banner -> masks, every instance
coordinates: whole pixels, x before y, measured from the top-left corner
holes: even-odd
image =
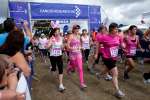
[[[26,2],[9,2],[9,8],[10,16],[12,19],[13,17],[18,27],[19,26],[20,28],[21,23],[23,20],[27,20],[29,24],[29,21],[30,23],[29,18],[28,3]]]
[[[88,19],[88,6],[86,5],[79,5],[67,4],[63,4],[47,3],[30,3],[31,9],[31,18],[34,19]]]
[[[72,19],[75,20],[81,19],[81,21],[84,20],[88,20],[88,23],[90,30],[95,29],[97,30],[101,22],[101,17],[100,6],[93,6],[85,5],[71,4],[67,4],[49,3],[45,3],[21,2],[9,2],[9,5],[10,17],[14,18],[17,24],[17,25],[21,25],[20,24],[23,20],[27,20],[29,23],[32,19],[34,20],[38,19],[61,20],[63,20],[59,22],[67,25]],[[30,20],[29,17],[29,13],[30,13],[31,18]],[[28,4],[30,7],[30,11],[29,11]]]
[[[93,29],[97,30],[101,22],[101,17],[100,6],[89,6],[89,22],[90,30],[94,30]]]

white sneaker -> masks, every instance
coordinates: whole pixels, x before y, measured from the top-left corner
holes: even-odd
[[[144,83],[146,84],[150,84],[150,79],[145,80],[144,78]]]
[[[111,81],[112,80],[112,76],[110,75],[106,75],[105,78],[106,81]]]
[[[85,84],[81,84],[80,88],[81,86],[81,89],[83,89],[87,88],[87,85]]]
[[[62,92],[66,89],[62,84],[60,85],[59,86],[59,91]]]
[[[97,79],[100,79],[101,77],[100,73],[97,72],[96,75]]]
[[[125,94],[120,90],[118,90],[115,94],[116,97],[121,98],[125,96]]]

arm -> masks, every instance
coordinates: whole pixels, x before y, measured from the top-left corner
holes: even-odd
[[[82,35],[80,39],[81,43],[81,48],[84,50],[83,46]]]
[[[51,38],[50,38],[46,47],[48,49],[50,49],[52,45],[52,42]]]
[[[94,58],[97,59],[99,51],[100,46],[98,41],[96,41],[96,50]]]
[[[101,36],[100,38],[97,34],[96,37],[96,41],[95,42],[96,46],[96,50],[94,58],[97,59],[99,51],[100,46],[100,42],[101,42],[101,46],[102,44],[103,46],[102,41],[103,40]]]
[[[30,37],[31,40],[32,38],[32,33],[28,26],[28,22],[26,21],[25,20],[23,24],[25,32],[28,37]]]
[[[12,73],[8,76],[8,89],[13,90],[15,91],[17,86],[18,81],[17,77],[17,73],[14,72]]]
[[[72,35],[69,35],[68,37],[67,44],[67,48],[68,50],[72,50],[72,48],[70,46],[70,42],[72,38]]]
[[[0,91],[0,100],[25,100],[25,95],[23,94],[21,94],[11,90],[2,90],[4,91]]]
[[[141,47],[138,36],[137,39],[137,46],[142,52],[146,51]]]
[[[31,70],[26,61],[22,53],[20,52],[16,53],[13,57],[9,58],[21,69],[26,77],[28,77],[30,74]]]

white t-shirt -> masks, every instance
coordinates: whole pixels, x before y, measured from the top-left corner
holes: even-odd
[[[47,45],[48,41],[48,39],[46,38],[39,38],[39,49],[46,49],[45,46]]]
[[[85,37],[83,36],[81,37],[82,43],[82,48],[86,49],[90,49],[90,40],[89,36]]]

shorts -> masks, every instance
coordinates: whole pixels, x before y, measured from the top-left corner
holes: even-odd
[[[126,55],[126,58],[129,58],[136,59],[136,56],[132,55]]]
[[[106,67],[110,70],[114,68],[115,66],[116,68],[116,60],[114,60],[111,58],[103,58],[103,61]]]

